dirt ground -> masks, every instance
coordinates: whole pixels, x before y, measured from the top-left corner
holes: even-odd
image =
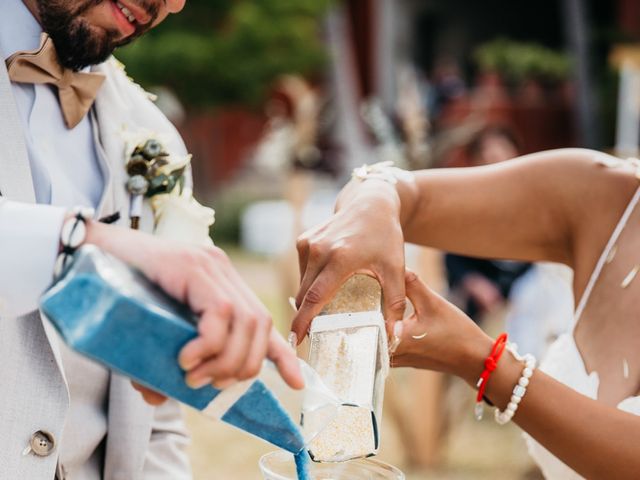
[[[397,466],[406,474],[408,480],[429,479],[452,480],[532,480],[541,478],[532,468],[532,464],[527,455],[525,443],[516,426],[498,427],[488,414],[482,422],[476,422],[472,415],[472,391],[459,383],[451,382],[444,403],[450,408],[448,433],[440,442],[442,452],[437,466],[428,468],[414,468],[409,463],[409,452],[413,445],[403,445],[397,424],[387,412],[383,422],[379,459]],[[222,423],[217,423],[201,417],[193,411],[185,411],[187,423],[192,435],[190,454],[196,480],[257,480],[261,478],[258,466],[259,457],[275,448]],[[278,262],[270,261],[233,251],[232,258],[244,277],[270,309],[279,328],[284,331],[290,316],[281,286],[282,269]],[[423,418],[419,406],[408,414],[421,422],[429,419]],[[393,384],[395,372],[388,382]]]

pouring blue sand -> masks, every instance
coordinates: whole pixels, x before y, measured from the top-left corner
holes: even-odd
[[[309,475],[310,457],[308,451],[304,450],[294,455],[294,459],[295,463],[298,480],[311,480],[310,473]]]
[[[71,268],[41,299],[41,308],[70,347],[145,386],[199,410],[205,409],[222,391],[209,386],[195,390],[186,385],[183,372],[176,360],[183,346],[197,336],[197,319],[188,308],[172,299],[138,272],[92,246],[85,246],[77,252]],[[299,479],[307,479],[304,457],[308,458],[303,437],[299,429],[270,390],[260,381],[256,381],[222,416],[223,421],[295,454],[300,458]]]

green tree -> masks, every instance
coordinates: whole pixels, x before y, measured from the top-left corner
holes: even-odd
[[[311,75],[319,71],[327,58],[321,36],[321,20],[332,1],[326,0],[189,0],[183,12],[172,16],[156,29],[130,45],[118,51],[115,55],[125,64],[130,75],[144,86],[165,85],[173,89],[189,107],[198,109],[233,104],[256,106],[262,101],[268,88],[278,76],[288,73]]]
[[[504,38],[499,38],[480,45],[474,52],[474,59],[482,70],[500,72],[506,78],[517,83],[529,78],[536,78],[541,80],[554,81],[563,80],[569,75],[571,64],[569,57],[564,53],[553,50],[539,44],[530,42],[519,42]]]

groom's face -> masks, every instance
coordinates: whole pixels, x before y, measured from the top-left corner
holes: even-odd
[[[129,43],[165,19],[169,14],[179,12],[184,6],[186,0],[24,0],[38,18],[43,28],[52,37],[61,64],[67,68],[78,69],[104,61],[116,47]]]

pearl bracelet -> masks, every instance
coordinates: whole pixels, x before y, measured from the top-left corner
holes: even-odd
[[[495,421],[500,425],[504,425],[511,421],[515,414],[523,397],[526,393],[531,378],[536,367],[536,360],[533,355],[528,354],[523,357],[517,353],[515,345],[510,345],[506,347],[518,361],[524,361],[524,367],[521,376],[513,389],[510,401],[505,410],[501,412],[497,407],[495,410]]]

